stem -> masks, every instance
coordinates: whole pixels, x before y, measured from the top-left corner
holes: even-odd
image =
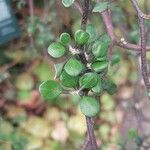
[[[83,8],[83,12],[81,22],[81,28],[84,30],[86,30],[86,25],[88,20],[89,12],[89,4],[90,4],[89,0],[84,0],[84,3],[82,7]]]
[[[141,66],[142,74],[145,85],[146,86],[149,98],[150,100],[150,87],[149,74],[147,65],[146,54],[146,41],[145,28],[145,24],[143,16],[143,14],[140,9],[139,10],[138,4],[136,0],[130,0],[137,13],[139,22],[140,33],[141,39]]]
[[[94,127],[93,129],[94,122],[91,117],[86,117],[87,131],[87,137],[88,135],[87,139],[84,144],[82,148],[83,150],[84,148],[84,150],[88,148],[88,146],[90,146],[90,150],[98,150],[96,140],[94,133]],[[88,21],[89,11],[90,0],[84,0],[82,8],[83,10],[81,22],[81,29],[85,31],[86,29],[86,25]],[[84,51],[84,47],[80,47],[81,54],[79,56],[81,60],[84,64],[87,64],[88,63],[85,56],[83,52]],[[85,91],[83,91],[83,95],[82,96],[87,94],[87,92]]]
[[[87,130],[88,132],[89,141],[92,147],[91,146],[92,149],[90,150],[98,150],[98,149],[95,136],[94,133],[94,127],[93,129],[94,122],[92,118],[90,117],[86,117]]]
[[[90,142],[89,139],[88,133],[87,136],[82,147],[82,150],[87,150],[88,147]]]
[[[34,5],[33,0],[28,0],[29,9],[29,13],[31,21],[31,26],[33,26],[34,16]],[[34,41],[33,36],[31,33],[29,36],[30,40],[30,44],[32,49],[34,48]]]

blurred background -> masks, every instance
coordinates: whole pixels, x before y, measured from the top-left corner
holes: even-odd
[[[62,32],[69,32],[72,36],[76,29],[80,29],[80,14],[76,9],[74,5],[70,8],[64,8],[60,0],[14,0],[10,1],[6,0],[0,0],[0,150],[79,150],[86,136],[86,129],[85,118],[81,113],[78,105],[79,97],[76,95],[63,95],[56,100],[50,103],[45,102],[41,97],[38,90],[39,84],[43,81],[50,79],[54,79],[55,73],[54,65],[60,62],[50,58],[47,53],[47,48],[49,44],[57,39]],[[150,149],[150,104],[147,100],[147,92],[146,94],[140,71],[140,59],[139,54],[131,50],[121,49],[115,46],[112,53],[117,53],[120,57],[120,62],[112,67],[109,73],[118,86],[117,94],[111,96],[105,93],[100,97],[101,111],[95,121],[95,132],[98,145],[101,146],[101,150],[136,150],[141,148],[146,149]],[[116,0],[109,5],[112,11],[114,31],[119,39],[124,38],[133,43],[139,43],[139,32],[137,18],[134,10],[128,0]],[[91,14],[90,21],[94,24],[97,29],[97,33],[103,34],[105,31],[101,18],[99,14]],[[150,1],[146,0],[140,0],[139,4],[142,10],[147,13],[150,11]],[[146,24],[147,36],[147,44],[150,44],[150,24],[147,20]],[[147,52],[148,63],[150,63],[150,53]]]

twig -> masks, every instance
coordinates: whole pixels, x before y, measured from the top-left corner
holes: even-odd
[[[87,136],[82,147],[82,150],[87,150],[89,143],[90,143],[88,133]]]
[[[84,3],[82,7],[83,11],[81,22],[81,27],[84,31],[86,29],[86,25],[88,20],[89,12],[89,0],[84,0]]]
[[[137,13],[138,17],[140,30],[141,42],[141,66],[142,74],[145,85],[146,86],[149,98],[150,100],[150,86],[149,75],[147,66],[146,53],[146,42],[145,29],[145,25],[143,16],[139,8],[136,0],[130,0]]]
[[[140,45],[134,44],[131,43],[125,40],[124,41],[118,40],[114,32],[114,28],[112,23],[112,19],[110,15],[111,15],[110,10],[106,9],[108,10],[106,10],[101,13],[100,14],[102,18],[104,25],[108,34],[111,38],[113,42],[114,47],[115,46],[119,46],[119,47],[127,49],[136,51],[140,51],[141,47]],[[150,46],[146,46],[146,50],[150,50]],[[97,0],[97,2],[100,2],[100,0]]]
[[[82,16],[83,12],[81,5],[80,7],[80,5],[78,1],[75,1],[74,4],[75,8],[76,8]]]
[[[137,0],[130,0],[132,3],[134,7],[137,12],[137,13],[140,17],[141,18],[146,19],[150,19],[150,15],[144,14],[140,9],[138,5]]]
[[[29,10],[30,17],[31,25],[32,27],[33,25],[34,21],[33,23],[34,19],[34,5],[33,0],[28,0]],[[32,34],[29,34],[30,41],[31,47],[32,48],[34,48],[34,40]]]

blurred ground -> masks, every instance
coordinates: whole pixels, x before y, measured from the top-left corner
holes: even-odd
[[[0,127],[0,150],[75,150],[80,149],[86,135],[86,129],[85,120],[78,107],[79,98],[75,95],[64,95],[60,97],[53,103],[47,103],[39,96],[38,87],[41,82],[48,79],[53,79],[55,74],[54,63],[59,63],[52,59],[47,54],[47,46],[64,31],[69,32],[72,36],[74,32],[79,26],[80,17],[74,8],[66,9],[61,5],[60,1],[37,0],[34,4],[34,16],[31,16],[31,9],[25,0],[13,1],[12,6],[22,31],[21,37],[0,46]],[[98,145],[101,145],[101,150],[132,150],[141,149],[145,150],[150,149],[149,137],[150,133],[150,105],[147,100],[147,96],[140,73],[140,62],[138,54],[115,47],[113,52],[119,54],[121,58],[120,63],[113,67],[113,70],[110,70],[109,73],[118,86],[118,90],[116,94],[112,96],[105,93],[100,97],[101,107],[101,111],[95,122],[95,132],[97,139]],[[138,32],[138,26],[134,11],[128,1],[124,0],[121,2],[117,1],[112,7],[113,13],[113,20],[117,36],[128,38],[132,43],[137,43],[139,39]],[[91,19],[100,33],[105,33],[104,28],[101,22],[101,18],[97,15],[93,15]],[[150,2],[141,0],[140,5],[145,11],[149,11]],[[147,43],[149,43],[150,36],[148,31],[147,38]],[[148,51],[148,61],[150,61],[150,55]],[[150,25],[147,22],[147,31]]]

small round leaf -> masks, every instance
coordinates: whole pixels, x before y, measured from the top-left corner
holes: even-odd
[[[86,32],[82,30],[77,30],[75,33],[75,42],[76,40],[77,44],[82,45],[86,44],[88,41],[90,37],[89,33]]]
[[[100,62],[102,61],[98,61],[96,62],[95,62],[91,65],[92,69],[98,73],[99,73],[105,70],[106,68],[107,70],[108,65],[108,63],[109,62],[105,61]]]
[[[111,65],[113,65],[119,63],[120,59],[120,55],[118,54],[114,54],[112,57],[111,61]]]
[[[98,57],[102,57],[107,56],[108,47],[109,47],[108,43],[103,42],[99,41],[98,41],[93,44],[92,51],[93,55],[97,58]]]
[[[80,106],[81,112],[85,115],[89,117],[93,117],[100,111],[100,107],[98,101],[97,100],[93,98],[88,96],[84,96],[81,100],[80,102]]]
[[[103,89],[104,89],[111,95],[113,95],[117,90],[117,85],[110,80],[104,80],[102,83]]]
[[[97,32],[96,27],[92,24],[88,24],[86,27],[86,32],[89,33],[90,37],[88,42],[91,43],[89,42],[94,42],[95,39],[96,41],[97,36]]]
[[[60,36],[60,40],[62,44],[67,45],[71,40],[71,38],[69,34],[67,33],[62,33]]]
[[[55,77],[59,77],[61,74],[64,66],[64,62],[56,64],[55,65],[55,70],[56,72]]]
[[[71,76],[78,76],[82,71],[84,67],[82,63],[81,62],[74,58],[70,58],[65,65],[64,70],[65,68],[66,73],[70,75]]]
[[[48,51],[49,55],[50,55],[55,58],[57,58],[61,57],[65,54],[66,50],[64,46],[60,43],[59,42],[55,42],[49,45],[51,46],[48,47]]]
[[[86,89],[88,89],[94,87],[97,83],[98,79],[98,75],[95,73],[89,72],[91,73],[87,73],[82,76],[79,81],[79,83],[81,87],[81,88]]]
[[[49,80],[44,82],[39,86],[39,90],[41,94],[44,98],[44,99],[49,100],[55,99],[57,97],[62,93],[62,89],[61,85],[57,82],[52,80]]]
[[[78,77],[76,76],[77,77],[73,77],[69,75],[68,75],[64,70],[60,76],[60,80],[63,86],[64,85],[66,87],[71,87],[69,88],[76,87],[78,83]]]
[[[100,95],[102,93],[103,89],[102,85],[102,81],[99,77],[97,83],[92,89],[92,90],[96,95]]]

